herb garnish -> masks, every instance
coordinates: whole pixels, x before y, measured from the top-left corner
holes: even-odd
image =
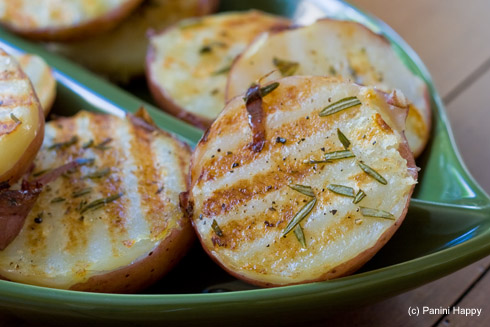
[[[292,185],[288,185],[290,188],[304,195],[311,197],[315,197],[315,195],[311,187],[309,186],[302,185],[298,184],[294,184]]]
[[[316,204],[317,200],[316,198],[312,198],[309,202],[304,205],[299,211],[292,219],[283,231],[282,236],[286,235],[296,227],[312,210]]]
[[[82,148],[85,149],[90,148],[94,143],[94,141],[95,140],[91,139],[90,140],[82,145]]]
[[[335,192],[334,193],[350,197],[355,197],[355,193],[353,188],[347,186],[335,184],[329,184],[326,188],[333,192]]]
[[[215,76],[217,75],[224,74],[230,71],[231,67],[231,64],[228,64],[230,65],[224,66],[224,67],[213,72],[212,75]]]
[[[95,210],[122,197],[124,193],[120,191],[120,193],[115,194],[108,197],[95,200],[85,205],[80,207],[80,213],[83,213],[89,210]],[[80,202],[83,203],[83,202],[84,201]]]
[[[52,169],[45,169],[40,171],[39,171],[35,173],[33,173],[32,177],[33,175],[33,177],[37,177],[42,175],[46,173]]]
[[[296,237],[300,243],[303,248],[306,248],[306,243],[304,233],[302,227],[298,224],[294,230],[294,233]]]
[[[351,97],[347,97],[337,101],[324,108],[319,114],[319,116],[327,116],[338,112],[347,109],[361,104],[361,103],[357,97],[353,96]]]
[[[273,63],[279,70],[282,76],[285,77],[294,75],[297,70],[299,67],[299,63],[297,62],[282,60],[276,57],[273,58]]]
[[[56,150],[68,147],[78,142],[78,136],[75,135],[69,140],[65,142],[62,142],[56,143],[48,147],[48,150],[51,150],[56,149]]]
[[[104,139],[101,143],[93,147],[100,150],[105,150],[110,148],[110,147],[106,145],[109,144],[113,139],[109,137],[109,138]]]
[[[260,94],[262,98],[269,94],[270,93],[274,90],[279,86],[279,83],[277,82],[275,82],[260,88]]]
[[[87,187],[77,191],[75,191],[72,193],[72,197],[75,198],[80,197],[87,194],[91,193],[93,189],[91,187]]]
[[[361,169],[367,174],[376,180],[380,183],[384,185],[388,184],[387,183],[386,179],[381,176],[380,174],[370,167],[365,164],[361,162],[358,163],[358,164]]]
[[[13,114],[15,113],[11,113],[10,116],[10,118],[17,124],[21,124],[22,122]]]
[[[84,176],[83,179],[95,179],[100,178],[106,176],[110,173],[110,169],[111,168],[107,167],[101,170],[97,171],[90,173]]]
[[[361,213],[363,216],[367,217],[371,217],[387,219],[395,220],[395,216],[390,213],[383,210],[376,209],[363,207],[360,207]]]
[[[64,202],[65,200],[65,198],[61,197],[55,197],[57,198],[53,198],[50,203],[55,203]]]
[[[211,226],[216,234],[220,237],[223,236],[223,233],[218,224],[216,220],[214,218]]]
[[[347,138],[341,131],[338,127],[337,129],[337,134],[340,141],[343,145],[346,150],[348,149],[351,143]]]
[[[354,204],[356,204],[360,202],[366,195],[364,191],[360,189],[355,196],[354,200],[353,201]]]
[[[342,159],[347,158],[351,158],[356,156],[349,150],[343,150],[341,151],[336,151],[330,152],[325,154],[325,159],[326,161]]]

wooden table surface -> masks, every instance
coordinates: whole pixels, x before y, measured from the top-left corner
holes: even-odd
[[[490,0],[474,0],[470,1],[450,0],[350,0],[354,5],[382,19],[392,27],[410,44],[423,60],[431,73],[437,88],[445,104],[452,125],[455,138],[463,158],[471,173],[485,190],[490,194],[490,148],[488,144],[490,140],[490,57],[490,20],[488,16],[490,9]],[[490,256],[451,275],[401,295],[333,317],[317,326],[475,326],[490,326]],[[410,306],[444,308],[458,305],[463,307],[483,309],[480,317],[469,317],[454,315],[427,314],[409,318],[407,310]],[[18,320],[0,315],[0,326],[12,326],[18,324]]]

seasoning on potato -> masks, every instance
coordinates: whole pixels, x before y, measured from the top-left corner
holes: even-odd
[[[33,39],[47,41],[68,41],[92,36],[114,28],[118,23],[129,15],[144,0],[94,0],[90,1],[84,0],[0,0],[0,24],[20,35]]]
[[[227,75],[233,61],[259,33],[274,27],[288,25],[289,21],[283,18],[256,11],[230,12],[205,17],[186,20],[158,34],[151,36],[147,57],[147,77],[151,92],[155,99],[162,108],[175,116],[203,129],[207,128],[220,112],[224,106],[224,93]]]
[[[44,59],[39,56],[32,54],[23,54],[16,57],[16,59],[24,72],[29,78],[34,88],[36,94],[42,106],[45,118],[48,115],[54,102],[56,95],[56,82],[52,70],[44,60]]]
[[[90,38],[73,42],[59,43],[52,43],[48,45],[49,49],[59,53],[118,83],[129,83],[133,78],[144,76],[145,66],[145,57],[148,44],[147,31],[152,30],[159,31],[185,18],[210,14],[216,9],[219,0],[145,0],[131,15],[115,28],[104,33],[100,33]]]
[[[254,81],[271,71],[276,70],[274,77],[296,75],[318,75],[342,77],[362,85],[373,86],[388,93],[396,89],[401,90],[411,103],[407,120],[406,135],[411,149],[416,157],[421,154],[430,136],[431,111],[427,87],[423,80],[408,69],[385,38],[372,32],[362,25],[354,22],[323,19],[308,26],[272,31],[257,38],[236,60],[229,74],[226,96],[228,100],[241,93]]]
[[[41,106],[29,79],[14,59],[0,48],[0,50],[0,97],[0,185],[11,185],[25,173],[30,167],[33,160],[43,141],[44,131],[44,114]]]
[[[142,289],[162,277],[186,252],[194,236],[189,220],[183,218],[183,213],[179,205],[179,194],[186,190],[186,178],[190,154],[188,147],[140,118],[130,116],[126,119],[81,111],[73,117],[56,119],[47,123],[45,141],[35,161],[28,183],[42,184],[42,188],[19,233],[0,254],[0,277],[13,281],[56,288],[100,292],[134,292]],[[48,175],[49,182],[41,180]]]
[[[231,274],[250,283],[268,287],[304,283],[329,279],[353,273],[373,256],[391,237],[403,221],[417,177],[413,154],[409,150],[403,131],[407,110],[407,103],[401,94],[387,94],[370,87],[364,87],[335,78],[294,76],[280,79],[265,85],[253,84],[246,93],[232,99],[211,126],[196,148],[191,160],[191,187],[184,205],[192,219],[194,227],[204,248],[215,261]]]

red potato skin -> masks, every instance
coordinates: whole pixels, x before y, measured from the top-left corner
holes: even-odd
[[[375,244],[371,248],[367,249],[351,259],[327,271],[316,279],[306,280],[297,283],[285,284],[280,284],[268,283],[249,278],[239,273],[228,268],[219,261],[206,246],[192,218],[192,212],[186,212],[195,230],[202,247],[212,260],[228,273],[234,277],[256,286],[267,288],[318,282],[350,275],[359,269],[375,255],[390,239],[400,226],[404,220],[408,211],[410,201],[415,185],[413,185],[410,189],[405,206],[403,211],[394,224],[383,233]],[[410,174],[416,181],[418,174],[418,169],[415,162],[414,156],[402,131],[400,131],[402,138],[402,142],[399,147],[398,151],[403,158],[407,160],[407,166]],[[190,190],[198,177],[192,169],[196,163],[196,159],[200,156],[196,150],[191,158],[189,178]],[[402,119],[406,118],[408,111],[406,107],[402,112],[398,111]],[[209,131],[208,129],[201,139],[199,144],[207,142],[207,136]],[[189,193],[189,202],[192,208],[193,201],[192,193]],[[200,147],[196,146],[197,150]],[[390,111],[394,113],[397,111]]]
[[[115,9],[103,16],[72,26],[53,28],[29,29],[24,29],[11,25],[7,23],[3,23],[4,26],[13,32],[31,40],[40,41],[66,42],[84,39],[94,35],[108,31],[114,28],[144,1],[142,0],[130,0],[118,8]]]

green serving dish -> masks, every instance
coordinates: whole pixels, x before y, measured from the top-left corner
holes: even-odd
[[[408,67],[425,80],[429,88],[433,112],[433,127],[430,144],[418,162],[422,170],[405,222],[389,242],[362,270],[351,276],[323,282],[268,289],[258,289],[236,280],[222,271],[205,255],[197,244],[172,273],[143,294],[127,295],[86,293],[45,288],[0,280],[0,310],[33,322],[65,325],[110,324],[149,325],[162,322],[182,325],[225,324],[239,325],[291,323],[317,321],[337,311],[356,307],[392,296],[444,276],[490,254],[490,199],[467,171],[456,148],[444,107],[427,70],[417,55],[394,31],[382,22],[339,0],[259,0],[248,1],[222,0],[221,10],[237,10],[254,8],[291,17],[305,24],[323,16],[357,21],[386,36]],[[120,115],[127,111],[133,112],[143,104],[161,128],[174,133],[192,145],[198,141],[203,132],[166,114],[135,96],[99,78],[65,59],[50,53],[40,47],[0,30],[0,46],[12,51],[38,53],[54,68],[58,84],[58,95],[54,110],[57,114],[70,115],[81,109],[100,111]]]

